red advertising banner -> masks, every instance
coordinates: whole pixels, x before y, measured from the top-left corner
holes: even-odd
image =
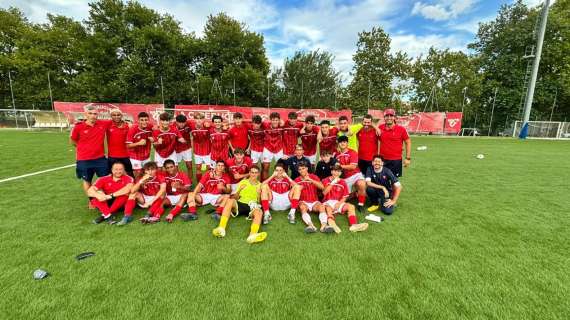
[[[447,114],[446,112],[446,117],[444,131],[446,133],[450,133],[457,134],[461,131],[462,121],[462,112],[448,112]]]
[[[160,113],[164,112],[164,108],[162,104],[137,104],[115,103],[101,103],[79,102],[54,102],[54,107],[55,111],[62,112],[65,114],[68,119],[69,123],[74,123],[77,121],[84,119],[84,108],[87,106],[94,106],[99,112],[99,119],[111,119],[109,111],[116,108],[122,111],[124,115],[124,119],[129,122],[133,123],[139,113],[144,111],[150,115],[151,121],[156,122],[158,121]]]
[[[233,113],[238,112],[243,113],[244,119],[249,120],[255,115],[259,115],[264,119],[269,119],[269,114],[272,112],[278,112],[282,119],[286,119],[289,112],[296,112],[300,120],[304,120],[306,116],[313,115],[319,121],[327,119],[336,121],[342,115],[347,116],[350,120],[352,116],[351,110],[347,110],[333,111],[325,109],[303,109],[281,108],[269,108],[251,107],[220,105],[216,106],[212,105],[175,105],[175,114],[185,114],[189,119],[193,117],[194,112],[200,112],[204,113],[206,119],[210,119],[215,115],[219,115],[224,119],[230,122],[233,122]]]

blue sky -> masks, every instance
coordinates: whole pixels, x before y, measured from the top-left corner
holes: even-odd
[[[201,0],[140,0],[143,4],[162,13],[169,13],[179,20],[187,32],[194,32],[200,36],[208,15],[223,11],[246,24],[249,29],[263,34],[268,55],[272,66],[281,66],[285,58],[291,56],[298,50],[325,50],[335,54],[335,66],[341,73],[345,79],[350,78],[349,74],[353,65],[352,59],[359,31],[369,30],[374,26],[381,26],[392,37],[392,51],[401,50],[414,57],[426,52],[430,46],[466,51],[467,44],[473,41],[478,22],[490,20],[494,18],[501,4],[512,3],[513,0],[345,0],[292,1],[246,0],[237,1],[223,0],[205,1]],[[0,7],[16,6],[23,10],[30,20],[44,23],[48,12],[70,16],[80,20],[85,19],[88,15],[88,1],[75,0],[0,0]],[[538,5],[541,0],[524,0],[529,5]]]

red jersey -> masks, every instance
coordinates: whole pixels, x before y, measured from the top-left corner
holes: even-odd
[[[133,178],[125,174],[117,180],[114,179],[112,175],[108,175],[97,179],[94,185],[97,189],[102,191],[106,194],[110,194],[118,191],[122,189],[126,186],[134,181]]]
[[[325,150],[326,150],[330,151],[331,155],[335,153],[337,149],[337,138],[338,130],[336,127],[332,127],[329,129],[329,133],[327,136],[323,136],[321,141],[319,144],[320,151],[321,153]]]
[[[165,184],[166,183],[163,174],[157,172],[155,176],[141,185],[140,192],[145,195],[148,196],[155,196],[160,191],[161,185]],[[141,177],[136,181],[138,181],[143,178]]]
[[[409,138],[407,130],[403,127],[399,125],[394,125],[389,129],[383,124],[379,126],[381,131],[380,140],[380,155],[386,160],[402,160],[402,152],[403,142]]]
[[[318,194],[318,188],[310,181],[305,180],[300,176],[295,179],[295,182],[302,186],[302,189],[299,201],[304,201],[308,203],[319,201]],[[320,181],[319,177],[313,174],[309,174],[309,178],[315,181]]]
[[[298,122],[294,125],[291,125],[288,120],[287,122],[283,127],[283,151],[285,155],[294,155],[295,148],[298,143],[298,139],[300,134],[300,130],[304,127],[304,123]]]
[[[221,160],[226,161],[229,157],[229,146],[230,136],[227,131],[223,130],[220,132],[216,131],[213,127],[210,131],[211,155],[211,160],[214,161]]]
[[[178,189],[172,187],[173,183],[178,182],[184,186],[185,187],[190,187],[191,183],[191,179],[185,174],[182,172],[178,171],[174,176],[171,176],[167,174],[165,175],[166,189],[167,195],[179,195],[184,194],[189,192]]]
[[[373,157],[377,154],[378,150],[378,136],[375,129],[371,127],[368,128],[364,127],[357,133],[358,145],[358,155],[359,159],[367,161],[372,161]]]
[[[127,148],[130,159],[141,160],[146,160],[150,158],[151,144],[149,138],[152,137],[152,130],[149,125],[149,127],[142,129],[137,125],[133,125],[129,130],[127,135],[127,139],[126,144],[136,143],[142,140],[146,140],[146,144],[142,146],[138,146],[133,148]]]
[[[268,181],[268,185],[271,190],[277,193],[282,194],[289,192],[291,188],[291,183],[289,179],[287,178],[279,178],[273,177]]]
[[[335,183],[334,183],[330,191],[324,197],[323,201],[334,200],[340,201],[347,198],[350,193],[347,185],[344,179],[340,179]],[[333,178],[331,177],[327,177],[322,181],[325,188],[330,185]]]
[[[199,129],[192,123],[191,129],[191,133],[193,141],[194,153],[195,155],[204,156],[209,155],[211,151],[210,138],[210,132],[208,128],[203,127]]]
[[[249,146],[251,151],[262,152],[264,148],[265,135],[265,131],[262,125],[259,129],[249,128],[248,133],[250,144]]]
[[[178,128],[175,123],[173,126],[174,128],[179,131],[181,137],[184,138],[185,142],[186,143],[182,143],[178,141],[176,141],[175,148],[175,152],[180,153],[190,149],[191,147],[191,125],[190,121],[187,121],[187,122],[183,128]]]
[[[252,158],[245,156],[241,164],[237,164],[235,158],[231,158],[227,160],[226,161],[226,165],[229,169],[231,184],[235,184],[239,182],[241,179],[239,180],[234,178],[235,173],[236,174],[244,174],[249,172],[249,170],[253,165]]]
[[[222,193],[218,188],[218,183],[222,183],[226,185],[230,184],[230,177],[225,173],[220,177],[215,177],[215,173],[211,172],[210,173],[203,175],[199,183],[203,186],[201,193],[218,194]]]
[[[163,140],[161,144],[154,145],[155,150],[162,158],[166,158],[174,153],[177,140],[181,136],[177,129],[173,128],[174,127],[169,127],[168,131],[162,131],[161,129],[153,130],[154,143],[161,139]]]
[[[236,148],[240,148],[244,150],[246,150],[248,146],[249,139],[248,138],[249,125],[244,123],[243,123],[239,126],[235,126],[237,125],[232,126],[228,131],[231,143],[234,149]]]
[[[265,133],[264,144],[264,148],[265,148],[272,153],[277,153],[283,150],[283,128],[281,127],[273,128],[270,123],[263,123],[264,133]]]
[[[335,159],[336,157],[338,163],[342,165],[349,165],[354,164],[358,165],[358,156],[357,152],[349,148],[344,152],[337,152],[335,155]],[[356,168],[352,170],[348,170],[344,169],[343,172],[343,178],[345,179],[351,177],[351,176],[360,172],[360,171],[357,165]]]
[[[105,156],[104,146],[105,136],[107,130],[111,124],[111,120],[96,120],[95,124],[89,125],[85,120],[76,124],[71,132],[70,138],[76,142],[76,160],[91,160],[100,158]]]
[[[317,126],[313,126],[311,131],[300,134],[301,142],[302,145],[304,150],[304,155],[307,156],[312,156],[316,154],[317,148],[317,136],[320,130],[321,129]]]
[[[107,142],[108,156],[115,158],[128,158],[128,153],[126,143],[129,127],[127,123],[123,122],[121,127],[117,126],[116,122],[112,122],[106,132],[107,136]]]

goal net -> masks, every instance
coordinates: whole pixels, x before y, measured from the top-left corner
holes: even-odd
[[[570,132],[568,132],[570,123],[566,122],[537,121],[528,121],[528,138],[534,138],[557,139],[563,139],[570,138]],[[517,137],[521,130],[523,125],[523,121],[516,121],[514,126],[513,137]]]

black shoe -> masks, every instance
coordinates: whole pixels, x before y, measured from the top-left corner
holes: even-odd
[[[356,206],[358,207],[358,212],[362,214],[364,211],[364,205],[360,205]]]
[[[197,214],[189,213],[184,213],[180,215],[180,216],[183,221],[193,221],[198,219],[198,215]]]
[[[221,216],[216,212],[215,212],[211,214],[212,219],[214,219],[216,221],[220,221]]]
[[[99,224],[105,221],[106,220],[103,216],[99,216],[91,222],[94,224]]]

